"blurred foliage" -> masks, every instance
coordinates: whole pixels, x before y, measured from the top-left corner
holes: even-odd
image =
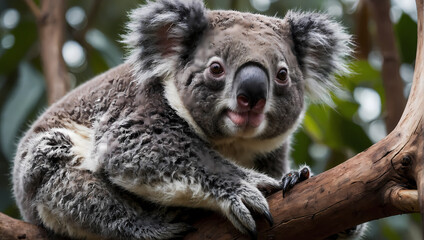
[[[316,174],[334,166],[362,151],[384,136],[384,109],[385,95],[380,77],[381,59],[377,46],[372,42],[372,50],[368,59],[353,59],[351,65],[352,75],[340,77],[340,82],[347,91],[340,97],[334,97],[335,106],[309,105],[302,128],[298,130],[294,139],[292,157],[297,164],[309,164]],[[0,2],[0,211],[19,218],[11,193],[10,172],[17,141],[29,125],[46,106],[46,91],[40,61],[36,24],[24,1],[8,0]],[[125,51],[124,46],[118,41],[123,33],[128,11],[144,1],[125,0],[117,2],[102,1],[94,15],[90,15],[94,1],[70,0],[67,14],[68,20],[66,40],[78,47],[82,57],[75,63],[68,62],[69,73],[74,87],[98,74],[123,62]],[[288,9],[316,10],[328,12],[343,23],[353,35],[356,28],[369,28],[371,39],[375,39],[375,27],[371,21],[368,26],[356,26],[355,15],[358,0],[320,0],[316,1],[296,0],[210,0],[205,4],[212,9],[234,9],[272,15],[283,16]],[[398,6],[391,12],[403,68],[402,76],[406,83],[411,82],[416,48],[417,26],[414,15],[409,11],[402,11],[402,6]],[[418,214],[393,217],[372,222],[367,239],[421,239]],[[378,94],[381,105],[362,99],[367,95],[359,94],[361,89],[367,89]],[[376,116],[371,119],[365,118],[361,111],[372,105]],[[393,1],[394,5],[403,1]]]

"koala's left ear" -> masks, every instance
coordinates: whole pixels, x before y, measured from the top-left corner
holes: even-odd
[[[332,103],[330,92],[339,92],[338,84],[334,77],[334,74],[342,74],[348,72],[346,65],[346,59],[352,52],[350,47],[351,43],[350,37],[341,25],[324,14],[317,13],[299,12],[289,11],[285,18],[290,25],[291,33],[294,44],[294,50],[306,82],[306,92],[310,99],[315,102],[319,102]]]
[[[130,50],[130,54],[127,59],[134,67],[136,77],[138,81],[145,81],[152,80],[164,77],[171,73],[175,72],[175,68],[179,66],[183,66],[188,62],[200,39],[208,26],[205,7],[201,0],[159,0],[155,1],[149,1],[144,5],[134,10],[130,14],[130,21],[127,27],[128,33],[124,36],[122,42],[126,43]]]

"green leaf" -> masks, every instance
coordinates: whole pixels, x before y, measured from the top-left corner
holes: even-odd
[[[118,64],[122,63],[123,59],[123,54],[120,48],[117,47],[114,42],[110,41],[102,32],[96,29],[91,29],[93,30],[88,31],[86,35],[86,39],[88,43],[96,49],[100,54],[109,67],[110,68],[111,68],[118,65]]]
[[[337,123],[340,130],[340,136],[344,146],[351,149],[356,153],[358,153],[364,150],[372,145],[372,141],[370,140],[368,136],[365,132],[362,127],[352,121],[342,117],[338,117],[340,118],[337,118]],[[331,118],[335,120],[335,117]]]
[[[12,48],[5,51],[0,57],[0,74],[8,74],[12,72],[28,52],[30,48],[37,40],[37,29],[34,21],[21,21],[19,25],[14,29],[10,32],[15,38],[15,42]]]
[[[309,115],[311,114],[306,114],[304,120],[303,124],[304,128],[306,131],[311,137],[313,139],[316,141],[323,141],[323,137],[324,133],[321,128],[314,119]]]
[[[311,138],[306,134],[305,134],[304,130],[299,130],[295,135],[293,139],[292,146],[291,158],[294,160],[297,165],[303,164],[307,164],[309,166],[314,167],[314,162],[308,152],[308,148],[309,146],[312,142]]]
[[[417,23],[407,14],[403,13],[399,21],[395,26],[395,33],[398,40],[398,44],[401,54],[402,62],[413,64],[415,60],[417,43]]]
[[[26,124],[27,118],[42,97],[45,91],[45,84],[42,75],[27,62],[22,62],[19,66],[19,75],[16,86],[7,100],[2,110],[0,117],[0,127],[1,137],[0,146],[8,159],[13,159],[15,144],[21,134],[19,131],[22,125]]]
[[[306,116],[305,114],[304,128],[309,136],[318,142],[326,145],[335,150],[341,151],[346,149],[350,149],[357,153],[362,151],[373,144],[365,132],[362,127],[352,121],[350,116],[346,117],[333,109],[327,107],[316,105],[311,105],[308,110]],[[351,115],[353,111],[349,111],[346,115]]]
[[[339,76],[338,79],[340,83],[344,88],[349,90],[352,92],[354,88],[360,85],[363,86],[367,86],[372,88],[377,85],[381,84],[381,76],[380,72],[376,70],[370,65],[368,61],[360,60],[358,61],[354,61],[349,64],[349,67],[352,73],[348,75],[343,76]]]
[[[352,119],[357,112],[358,108],[359,108],[359,104],[352,100],[343,100],[336,98],[335,97],[334,101],[337,107],[336,108],[336,112],[340,113],[342,116],[348,119]]]

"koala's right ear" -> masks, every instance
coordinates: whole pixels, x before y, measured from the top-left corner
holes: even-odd
[[[206,10],[202,1],[198,0],[158,0],[153,2],[149,1],[144,5],[130,13],[130,21],[127,27],[128,33],[123,38],[123,42],[126,43],[131,52],[127,60],[132,64],[135,71],[134,73],[139,83],[146,80],[164,77],[175,72],[175,68],[184,66],[190,60],[191,56],[208,25],[206,14]]]
[[[285,18],[290,25],[291,33],[294,44],[294,49],[300,66],[306,81],[306,92],[310,100],[318,102],[332,103],[330,91],[339,92],[338,84],[334,77],[334,74],[342,74],[348,72],[346,65],[346,58],[350,55],[352,51],[350,47],[351,43],[350,36],[342,26],[325,14],[310,12],[303,12],[289,11]]]

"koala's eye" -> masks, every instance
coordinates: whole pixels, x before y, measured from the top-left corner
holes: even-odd
[[[280,84],[286,84],[288,81],[288,72],[286,68],[281,68],[278,72],[276,76],[276,81]]]
[[[217,62],[213,62],[209,67],[209,69],[210,73],[216,77],[222,75],[224,73],[224,69],[221,64]]]

